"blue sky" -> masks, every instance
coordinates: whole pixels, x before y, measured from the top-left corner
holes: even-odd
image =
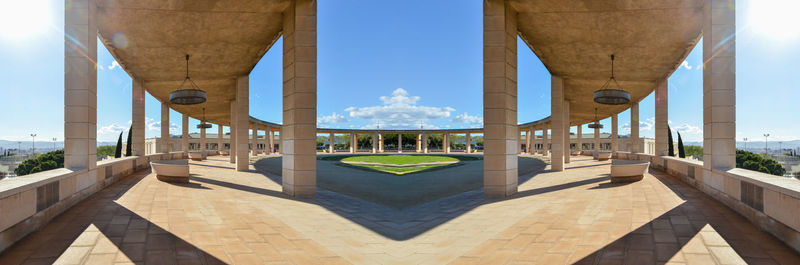
[[[412,128],[438,128],[481,127],[482,118],[482,1],[387,1],[318,1],[318,124],[322,127],[349,128]],[[737,138],[763,139],[762,133],[771,133],[770,139],[800,139],[800,119],[793,104],[800,98],[800,83],[796,78],[796,62],[800,60],[800,32],[796,27],[800,21],[785,8],[772,8],[763,2],[738,0],[737,5]],[[0,17],[0,101],[4,109],[12,111],[0,116],[0,140],[30,140],[29,133],[37,133],[41,139],[63,138],[63,2],[50,0],[26,13],[25,6],[11,13],[24,14],[15,18],[40,26],[22,33]],[[669,79],[669,118],[674,129],[681,132],[687,141],[702,141],[702,50],[699,44]],[[98,141],[114,141],[120,132],[128,128],[131,114],[131,80],[102,46],[98,46]],[[521,41],[518,46],[518,77],[519,123],[548,117],[550,110],[549,97],[550,75],[533,53]],[[251,72],[250,115],[264,120],[281,122],[281,60],[282,40],[279,40]],[[653,137],[654,102],[652,94],[640,103],[641,135]],[[148,95],[146,101],[147,137],[157,137],[159,132],[160,103]],[[621,134],[628,132],[630,115],[628,111],[620,114]],[[170,116],[174,135],[179,133],[180,114],[172,111]],[[610,119],[605,119],[603,132],[610,132]],[[776,26],[789,23],[782,31],[772,31]],[[192,132],[197,120],[191,119]]]

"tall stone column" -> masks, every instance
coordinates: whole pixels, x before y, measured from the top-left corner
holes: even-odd
[[[169,107],[166,102],[161,102],[161,120],[160,124],[161,136],[161,145],[159,148],[159,152],[164,153],[170,153],[170,135],[169,130],[170,126],[169,121]]]
[[[181,137],[183,156],[184,158],[188,158],[189,144],[189,116],[186,114],[182,114],[182,137]]]
[[[379,152],[382,153],[384,152],[384,139],[383,134],[379,133],[378,136],[378,144]]]
[[[593,143],[593,155],[596,159],[597,158],[599,154],[600,146],[599,136],[600,134],[599,121],[595,121],[596,126],[599,126],[594,128],[594,133],[593,138],[594,136]]]
[[[551,145],[552,149],[551,162],[551,167],[552,171],[564,171],[564,147],[565,141],[564,137],[565,121],[563,113],[565,104],[564,95],[563,78],[556,76],[552,76],[551,79],[551,127],[552,136]]]
[[[485,0],[484,5],[484,50],[484,143],[484,194],[493,197],[505,197],[517,192],[517,167],[518,137],[519,131],[517,125],[517,13],[506,0]]]
[[[443,136],[443,152],[446,153],[450,153],[450,144],[449,133],[447,132],[445,132]]]
[[[141,156],[145,155],[145,90],[141,81],[135,78],[132,78],[133,82],[132,91],[132,126],[131,147],[132,155],[137,156]]]
[[[429,154],[428,143],[428,137],[427,133],[423,133],[421,137],[422,147],[422,152],[427,154],[428,152]]]
[[[223,139],[224,135],[223,131],[223,127],[221,124],[217,124],[218,129],[217,140],[218,147],[217,149],[221,156],[221,152],[224,151],[224,143]]]
[[[667,86],[668,82],[666,78],[658,86],[655,91],[655,156],[664,156],[668,155],[668,91]]]
[[[631,115],[630,130],[630,139],[629,137],[630,142],[629,144],[631,153],[640,153],[639,140],[639,102],[634,102],[631,106],[630,111]]]
[[[533,155],[535,151],[535,140],[534,135],[535,137],[535,131],[533,126],[531,126],[526,134],[527,138],[526,147],[528,154],[529,154]]]
[[[517,150],[517,154],[521,154],[523,150],[522,149],[521,142],[522,144],[522,139],[521,132],[519,131],[516,132],[517,140],[517,144],[516,142]]]
[[[358,152],[358,148],[357,135],[355,132],[351,132],[350,136],[351,138],[350,143],[351,141],[350,148],[351,153],[356,153]]]
[[[373,133],[372,142],[372,153],[374,154],[378,152],[378,147],[380,143],[379,142],[379,134],[377,133]]]
[[[230,118],[230,123],[229,130],[230,128],[229,143],[229,163],[236,164],[237,152],[236,153],[237,148],[236,135],[237,135],[236,124],[237,105],[235,100],[230,102],[231,111]]]
[[[545,156],[549,155],[549,149],[550,143],[548,131],[548,125],[547,123],[543,123],[543,155]]]
[[[249,141],[248,137],[249,121],[249,75],[245,75],[237,78],[236,83],[236,103],[235,107],[236,117],[235,123],[236,127],[235,135],[236,133],[236,171],[247,171],[249,166]]]
[[[735,167],[736,105],[736,59],[735,46],[736,40],[735,19],[735,4],[731,1],[710,0],[704,5],[703,46],[703,59],[704,63],[703,76],[703,108],[704,138],[703,145],[704,155],[703,160],[704,170],[703,183],[723,192],[725,183],[722,174],[714,170],[723,170]]]
[[[466,132],[466,153],[471,153],[471,136],[470,132]]]
[[[97,161],[96,153],[97,145],[96,137],[97,125],[97,75],[96,71],[97,51],[97,43],[96,6],[92,0],[72,1],[72,8],[65,10],[65,22],[64,29],[65,33],[64,71],[64,167],[74,169],[87,169],[87,173],[79,175],[75,191],[81,190],[101,181],[97,179],[96,169]],[[60,185],[66,185],[62,181]]]
[[[335,152],[334,141],[335,141],[335,137],[334,132],[330,132],[329,137],[329,153],[331,153],[331,154]]]
[[[417,153],[421,153],[422,150],[421,143],[422,134],[420,133],[421,134],[417,134],[416,141],[416,151]]]
[[[615,157],[618,150],[618,114],[614,114],[612,117],[612,123],[611,128],[612,132],[611,139],[611,146],[612,156]]]
[[[274,150],[274,132],[271,127],[267,127],[266,136],[267,137],[266,141],[267,153],[268,155],[273,154]]]
[[[570,112],[569,110],[570,102],[565,100],[563,105],[564,125],[564,163],[570,163],[571,153],[571,148],[570,125]]]
[[[402,138],[403,134],[402,133],[398,133],[398,153],[402,153]]]
[[[207,157],[206,156],[206,134],[206,130],[204,127],[200,129],[200,150],[203,158]],[[205,121],[202,121],[201,124],[205,124]]]
[[[576,147],[576,151],[581,152],[582,150],[582,128],[583,125],[582,124],[578,124],[577,127]]]
[[[257,156],[259,152],[258,151],[258,143],[257,139],[258,133],[258,126],[257,124],[253,124],[252,134],[251,153],[252,156]]]

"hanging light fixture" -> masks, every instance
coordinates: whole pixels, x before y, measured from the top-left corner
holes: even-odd
[[[609,80],[598,90],[594,92],[593,97],[594,101],[597,103],[609,105],[617,105],[628,104],[631,98],[629,93],[623,90],[617,82],[614,75],[614,54],[611,54],[611,76]],[[615,88],[613,88],[610,86],[613,81]]]
[[[588,125],[588,128],[595,129],[602,129],[603,127],[604,126],[597,121],[599,121],[597,117],[597,108],[595,108],[595,123],[592,123]]]
[[[188,53],[185,58],[186,58],[186,75],[185,79],[178,89],[170,94],[170,103],[174,104],[183,105],[189,105],[200,104],[205,102],[207,97],[205,91],[199,89],[199,87],[190,79],[189,74],[189,57]],[[184,88],[187,82],[189,82],[189,88]]]
[[[205,108],[203,108],[203,117],[200,124],[197,125],[197,128],[200,129],[209,129],[213,126],[211,124],[205,123]]]

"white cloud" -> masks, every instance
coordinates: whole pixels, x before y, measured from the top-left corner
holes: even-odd
[[[469,115],[465,112],[461,114],[456,116],[452,119],[452,122],[459,123],[469,124],[471,126],[479,127],[483,125],[483,117],[473,116]]]
[[[681,67],[683,67],[688,70],[691,70],[692,68],[693,67],[689,65],[688,61],[684,60],[681,64]]]
[[[349,112],[349,117],[370,120],[372,124],[363,127],[374,128],[380,126],[380,128],[418,128],[422,126],[425,128],[432,128],[436,127],[426,123],[430,120],[448,118],[455,109],[450,107],[433,107],[416,105],[420,98],[419,96],[409,96],[408,92],[402,88],[398,88],[392,92],[392,96],[381,96],[380,99],[384,105],[365,107],[349,107],[344,110]]]
[[[651,117],[644,120],[640,120],[639,122],[640,124],[639,128],[640,134],[640,136],[643,131],[649,131],[653,130],[654,126],[655,118]],[[630,134],[630,123],[624,123],[621,127],[619,133],[622,135]]]
[[[110,70],[112,70],[118,67],[120,67],[119,63],[115,60],[108,66],[109,71]]]
[[[326,126],[337,123],[343,123],[348,122],[348,120],[345,116],[335,113],[335,112],[331,114],[331,115],[319,117],[317,119],[317,125],[320,126]]]
[[[108,125],[97,128],[97,141],[101,141],[106,142],[111,141],[115,141],[118,139],[120,132],[127,132],[128,127],[118,125],[113,123]]]

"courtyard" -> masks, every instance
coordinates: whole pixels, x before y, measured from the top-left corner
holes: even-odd
[[[668,175],[651,170],[642,181],[624,185],[610,184],[608,179],[609,163],[594,161],[589,157],[575,157],[565,172],[552,172],[547,168],[520,176],[519,192],[506,199],[488,199],[477,189],[402,209],[385,206],[320,188],[317,197],[305,199],[292,198],[281,192],[280,177],[271,173],[261,173],[251,165],[248,171],[235,172],[225,157],[213,156],[202,162],[191,162],[191,180],[189,184],[171,184],[159,181],[147,171],[131,175],[73,207],[2,254],[0,264],[123,264],[127,263],[166,264],[251,264],[271,262],[301,264],[500,264],[531,262],[541,264],[664,264],[798,264],[800,257],[788,247],[725,206]]]

